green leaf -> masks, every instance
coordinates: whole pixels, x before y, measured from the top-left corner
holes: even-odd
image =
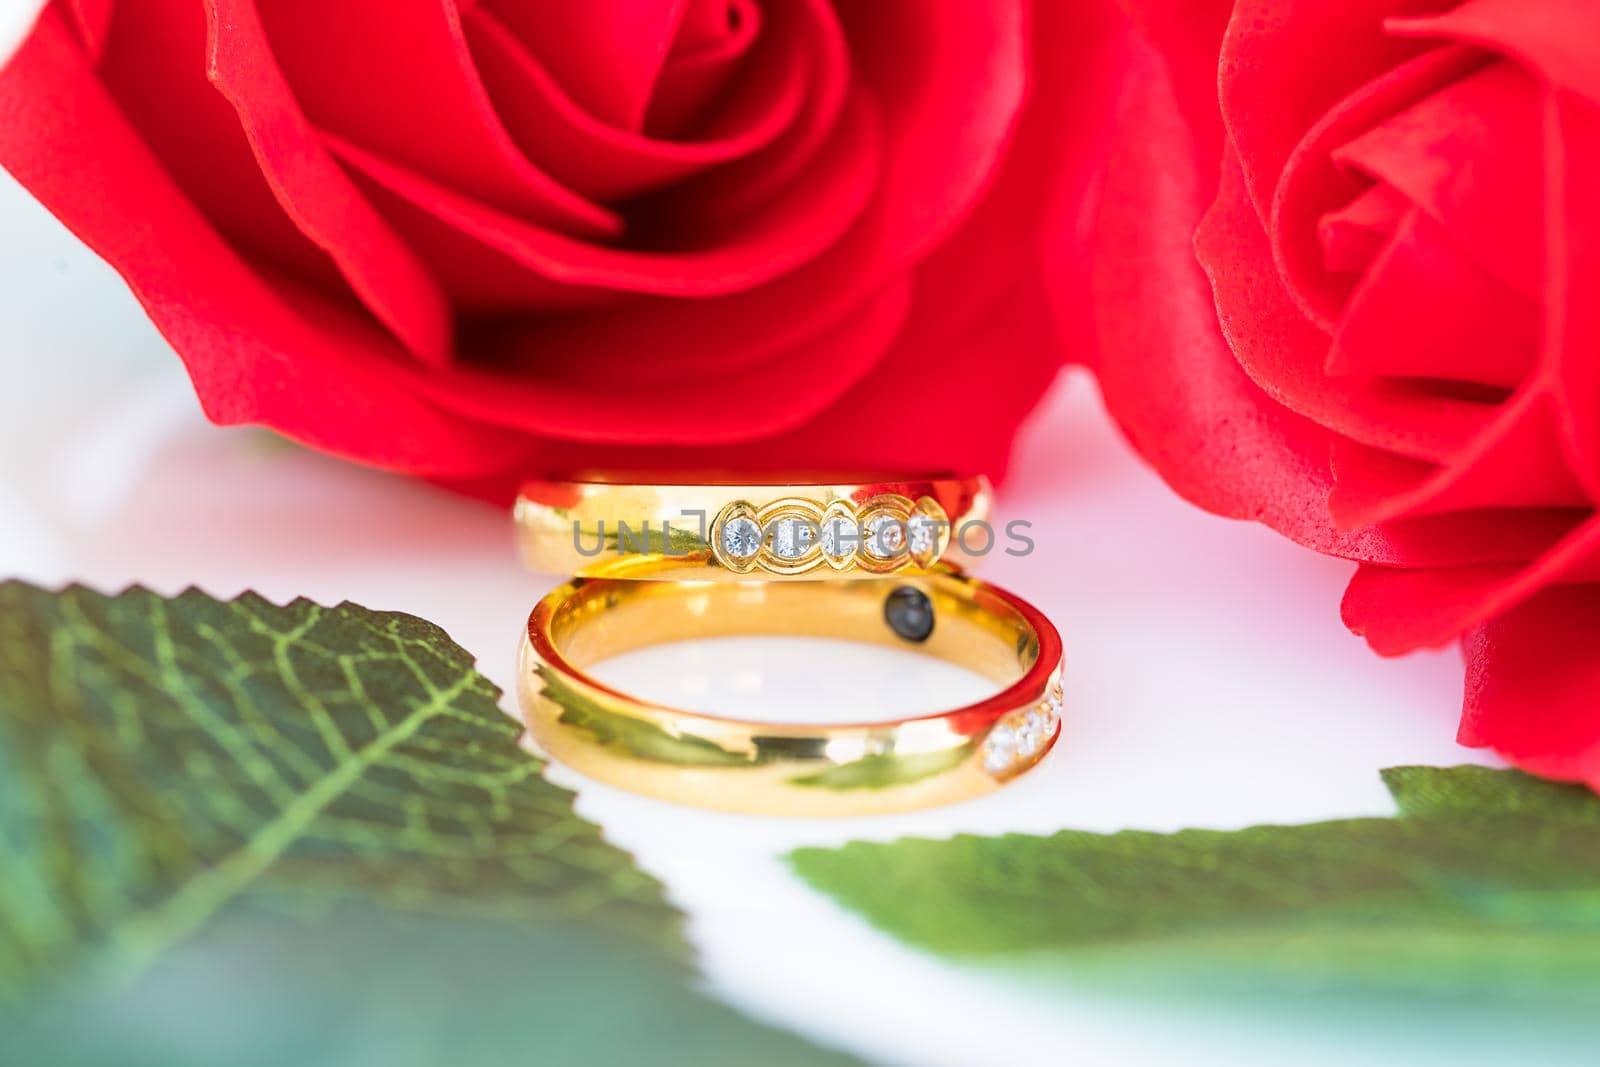
[[[1446,770],[1414,765],[1384,769],[1382,778],[1398,803],[1402,816],[1518,816],[1535,822],[1552,821],[1600,828],[1600,802],[1593,792],[1581,786],[1546,781],[1523,773],[1467,765]]]
[[[801,849],[790,856],[799,874],[892,934],[934,952],[1072,977],[1152,974],[1303,986],[1402,987],[1454,992],[1499,990],[1600,1002],[1600,799],[1509,771],[1403,768],[1387,775],[1402,804],[1401,818],[1344,820],[1297,826],[1260,826],[1234,832],[1192,830],[1169,834],[1130,831],[1108,835],[1068,831],[1045,837],[1017,835],[849,844],[839,849]]]
[[[0,584],[0,1002],[6,1045],[32,1062],[199,1063],[329,1060],[331,1040],[342,1063],[395,1062],[488,1061],[490,1051],[578,1042],[557,1059],[573,1062],[621,1059],[616,1011],[644,1020],[632,1041],[669,1042],[690,1022],[704,1032],[654,1057],[665,1062],[702,1062],[728,1042],[782,1063],[833,1062],[812,1047],[753,1023],[694,993],[679,918],[656,883],[571,809],[571,795],[543,780],[540,762],[519,747],[520,727],[499,708],[499,692],[440,629],[410,616],[299,601],[279,607],[251,593],[226,603],[192,590],[170,600],[138,588],[110,597],[76,587],[57,593],[13,581]],[[649,1005],[670,1005],[686,1022],[664,1018]]]
[[[279,912],[259,901],[239,906],[159,959],[130,988],[86,987],[37,998],[9,1019],[0,1008],[0,1060],[57,1067],[281,1067],[287,1063],[400,1067],[641,1064],[702,1067],[708,1064],[760,1064],[764,1067],[845,1067],[858,1061],[824,1051],[749,1020],[697,993],[676,964],[567,923],[526,924],[433,916],[338,903],[318,913]]]

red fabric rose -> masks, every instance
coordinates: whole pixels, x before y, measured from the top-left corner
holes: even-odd
[[[0,162],[121,273],[185,361],[207,413],[219,423],[258,422],[336,454],[429,477],[496,484],[516,474],[576,467],[775,466],[1001,469],[1012,432],[1061,362],[1039,278],[1039,213],[1082,181],[1095,126],[1065,121],[1094,92],[1096,39],[1115,24],[1086,5],[888,0],[835,6],[822,0],[614,0],[542,5],[492,0],[55,0],[0,78]]]
[[[1385,655],[1463,639],[1468,662],[1462,742],[1493,747],[1532,772],[1600,785],[1600,309],[1600,10],[1587,0],[1356,0],[1326,4],[1144,0],[1133,5],[1144,39],[1128,48],[1126,85],[1092,241],[1095,264],[1087,308],[1106,400],[1130,437],[1182,494],[1219,513],[1259,520],[1312,547],[1360,561],[1343,606],[1346,622]]]

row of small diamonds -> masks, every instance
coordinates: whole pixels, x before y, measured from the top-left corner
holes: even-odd
[[[804,558],[819,537],[823,553],[834,559],[844,559],[853,555],[858,544],[872,557],[884,560],[892,559],[909,550],[919,554],[930,553],[936,544],[939,530],[937,521],[919,513],[905,520],[886,514],[869,520],[865,540],[855,519],[834,517],[819,525],[804,519],[789,517],[774,520],[765,533],[754,519],[738,515],[725,522],[721,532],[722,549],[733,559],[747,560],[755,556],[765,541],[771,540],[773,554],[786,561]]]
[[[984,769],[998,778],[1025,768],[1043,753],[1059,727],[1063,698],[1062,689],[1058,681],[1046,697],[1032,708],[1007,715],[992,728],[984,743],[982,754]]]

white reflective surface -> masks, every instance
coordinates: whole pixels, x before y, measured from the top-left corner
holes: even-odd
[[[32,26],[38,13],[44,6],[44,0],[0,0],[0,65],[4,64]]]
[[[975,672],[913,651],[841,640],[795,637],[750,637],[674,642],[629,652],[594,665],[588,673],[616,688],[651,701],[700,712],[767,722],[824,723],[870,722],[948,710],[984,699],[1000,688]]]

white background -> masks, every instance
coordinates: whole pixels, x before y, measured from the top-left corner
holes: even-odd
[[[37,13],[43,6],[42,0],[0,0],[0,63],[4,62],[32,24]]]
[[[1203,1005],[1067,992],[1029,993],[1012,980],[961,970],[898,945],[798,882],[780,860],[791,847],[913,835],[1240,826],[1392,812],[1376,770],[1390,764],[1486,761],[1453,743],[1461,667],[1454,651],[1384,662],[1340,626],[1336,605],[1350,566],[1301,551],[1263,529],[1213,518],[1182,503],[1125,449],[1084,376],[1068,374],[1026,427],[997,518],[1032,520],[1039,549],[1029,558],[992,557],[985,575],[1029,597],[1061,626],[1069,655],[1064,742],[1038,771],[991,797],[942,810],[857,821],[793,821],[701,813],[632,797],[553,768],[550,777],[579,791],[578,809],[662,880],[690,918],[710,989],[752,1013],[883,1062],[910,1064],[1525,1063],[1538,1040],[1560,1036],[1507,1013],[1418,1004],[1352,1006],[1328,1000]],[[0,182],[0,575],[117,589],[134,580],[171,594],[193,583],[223,598],[252,588],[277,601],[300,595],[412,612],[443,625],[503,688],[512,682],[514,644],[534,599],[555,580],[519,569],[507,514],[427,487],[319,457],[256,430],[211,428],[201,417],[180,367],[116,277],[2,175]],[[752,640],[710,653],[637,654],[609,671],[615,682],[709,706],[763,699],[776,714],[808,694],[807,669],[783,668],[775,642]],[[831,692],[862,684],[895,691],[905,707],[963,701],[974,680],[864,653],[845,658]]]

